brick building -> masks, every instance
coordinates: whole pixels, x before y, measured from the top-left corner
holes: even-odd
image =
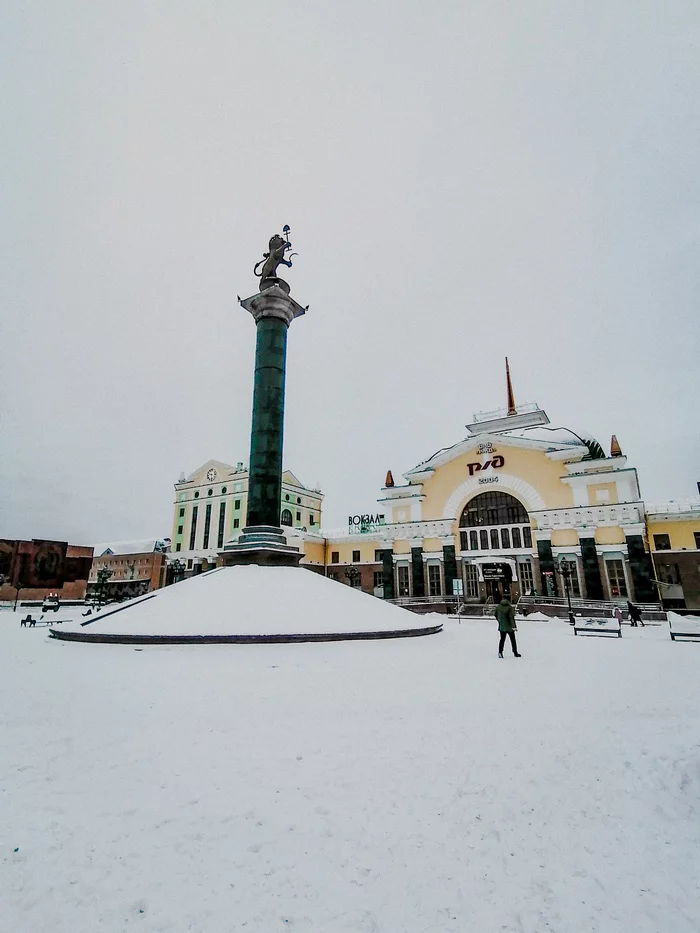
[[[0,538],[0,601],[14,600],[17,595],[17,584],[22,584],[19,593],[20,600],[42,600],[50,593],[55,593],[63,600],[84,600],[94,548],[67,544],[67,542],[41,539],[23,540]]]
[[[165,554],[169,549],[170,539],[146,539],[141,540],[99,545],[95,547],[95,554],[89,576],[87,599],[99,598],[109,601],[122,600],[136,597],[165,585]],[[102,570],[109,571],[109,577],[105,582],[101,582],[98,573]]]

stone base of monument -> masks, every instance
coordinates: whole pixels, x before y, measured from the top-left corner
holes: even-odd
[[[186,644],[307,642],[397,638],[434,634],[441,631],[444,617],[436,615],[419,615],[304,568],[246,564],[216,569],[118,605],[112,605],[85,619],[79,616],[50,631],[51,637],[66,641],[133,644]]]
[[[237,541],[228,542],[220,553],[225,566],[253,564],[271,566],[298,566],[302,556],[301,551],[297,548],[287,544],[287,540],[281,528],[272,526],[246,526]]]

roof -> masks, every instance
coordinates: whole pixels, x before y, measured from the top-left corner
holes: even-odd
[[[150,553],[166,550],[170,544],[170,539],[139,539],[135,540],[99,544],[94,546],[94,556],[98,557],[110,554],[119,555]]]

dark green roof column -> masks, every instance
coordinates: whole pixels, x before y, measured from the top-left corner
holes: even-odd
[[[257,323],[256,351],[247,510],[247,526],[280,526],[280,512],[286,363],[287,323],[282,319],[270,316],[260,318]]]
[[[657,589],[653,582],[653,569],[650,556],[645,547],[643,535],[627,535],[626,540],[628,548],[628,558],[634,586],[634,598],[639,602],[660,602]]]

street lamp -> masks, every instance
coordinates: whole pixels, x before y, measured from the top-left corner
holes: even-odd
[[[567,600],[569,621],[570,625],[575,625],[575,619],[572,610],[570,592],[570,582],[574,571],[567,561],[561,561],[555,567],[555,568],[562,578],[564,585],[565,592]]]
[[[19,594],[21,589],[26,588],[24,584],[18,581],[14,583],[13,582],[12,587],[16,589],[16,594],[14,602],[13,611],[16,611]]]

